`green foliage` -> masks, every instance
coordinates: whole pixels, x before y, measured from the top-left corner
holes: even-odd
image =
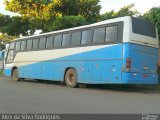
[[[29,23],[28,18],[19,16],[15,16],[11,17],[7,15],[4,15],[0,14],[0,32],[4,34],[6,33],[11,36],[17,36],[21,35],[21,34],[25,36],[26,35],[28,35],[29,25],[28,27]]]
[[[146,13],[142,16],[139,16],[139,17],[148,21],[151,22],[157,26],[159,35],[159,40],[160,38],[160,7],[154,7],[151,9]]]
[[[6,10],[17,13],[23,16],[26,16],[32,19],[38,19],[43,20],[43,23],[47,23],[52,20],[54,19],[52,18],[63,16],[61,17],[73,15],[74,16],[78,16],[80,15],[84,17],[90,22],[94,22],[98,20],[101,7],[99,4],[100,1],[98,0],[5,0],[6,8]]]
[[[3,76],[3,70],[0,70],[0,77]]]
[[[5,49],[5,44],[6,44],[17,38],[19,36],[10,36],[6,34],[0,34],[0,47],[2,50]]]
[[[133,3],[120,9],[115,15],[117,17],[130,16],[132,16],[138,14],[140,13],[138,11],[134,9],[135,4]]]
[[[100,20],[105,20],[113,18],[122,17],[127,16],[131,16],[139,14],[139,12],[138,11],[134,9],[135,4],[131,3],[133,4],[131,4],[127,6],[122,7],[118,12],[116,12],[113,10],[109,12],[105,12],[107,13],[101,15],[100,18]]]
[[[80,4],[81,3],[79,7],[79,15],[80,15],[86,18],[87,21],[91,23],[96,22],[97,22],[98,18],[99,20],[100,14],[101,5],[99,5],[99,2],[101,1],[97,0],[80,0]]]
[[[98,0],[55,0],[55,11],[60,14],[63,16],[61,17],[73,15],[74,16],[78,16],[78,15],[82,16],[87,19],[86,20],[90,22],[94,22],[98,20],[101,7],[99,4],[100,1]]]
[[[115,14],[114,10],[110,10],[112,11],[106,12],[106,13],[101,15],[100,18],[100,20],[105,20],[114,18],[116,13]]]
[[[56,18],[56,19],[53,24],[51,30],[51,31],[55,30],[59,30],[69,28],[83,25],[87,24],[87,22],[85,18],[81,16],[66,16],[64,17],[60,17]]]
[[[52,7],[53,7],[52,4],[53,2],[50,0],[5,0],[6,8],[6,10],[10,10],[9,11],[17,13],[23,16],[31,17],[35,18],[48,20],[49,19],[53,16],[55,15],[53,10]]]

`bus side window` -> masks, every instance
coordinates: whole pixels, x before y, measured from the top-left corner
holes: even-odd
[[[63,38],[62,47],[66,47],[70,46],[70,42],[71,38],[70,40],[71,35],[68,33],[67,34],[63,34]]]
[[[40,37],[39,46],[40,49],[45,49],[46,47],[46,39],[47,41],[46,37],[42,37],[41,39]]]
[[[21,41],[17,41],[19,42],[16,42],[16,46],[15,50],[18,51],[22,50],[21,49]]]
[[[38,48],[39,38],[35,39],[33,39],[33,50],[37,50]]]
[[[56,48],[61,47],[62,41],[62,35],[55,35],[54,44],[55,49]]]
[[[84,45],[89,45],[91,42],[91,38],[92,38],[91,34],[91,30],[84,30],[86,31],[82,31],[82,39],[81,44]]]
[[[94,29],[93,42],[93,43],[97,44],[104,43],[105,37],[105,28],[98,28]]]
[[[14,49],[15,47],[15,42],[12,42],[9,47],[9,49]]]
[[[27,40],[27,50],[31,50],[32,48],[32,40]]]
[[[117,41],[118,33],[118,27],[116,26],[108,26],[110,27],[106,27],[106,36],[105,41],[108,42],[113,42]]]
[[[81,41],[81,31],[76,31],[78,32],[73,32],[72,34],[72,38],[71,41],[72,39],[71,44],[73,46],[79,46]]]
[[[7,61],[5,62],[9,63],[12,63],[14,59],[14,50],[9,50],[7,57]]]
[[[47,36],[46,48],[48,49],[53,48],[53,45],[54,37],[52,36],[48,37]]]
[[[24,40],[23,42],[22,40],[21,47],[21,51],[25,51],[26,47],[26,40]]]

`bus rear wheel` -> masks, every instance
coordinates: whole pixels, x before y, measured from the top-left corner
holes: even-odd
[[[19,74],[18,73],[18,69],[14,69],[13,72],[13,80],[16,81],[20,81]]]
[[[75,69],[70,69],[66,71],[65,76],[65,84],[68,86],[66,87],[74,88],[78,87],[77,73]]]

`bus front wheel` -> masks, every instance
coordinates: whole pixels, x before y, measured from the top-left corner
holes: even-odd
[[[15,81],[19,81],[20,79],[19,78],[18,69],[14,69],[13,72],[13,80]]]
[[[74,88],[78,87],[77,73],[75,69],[68,69],[65,74],[65,82],[68,88],[69,87]]]

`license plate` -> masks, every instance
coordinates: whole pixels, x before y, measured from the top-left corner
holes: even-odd
[[[143,69],[146,70],[150,69],[149,68],[145,66]]]

